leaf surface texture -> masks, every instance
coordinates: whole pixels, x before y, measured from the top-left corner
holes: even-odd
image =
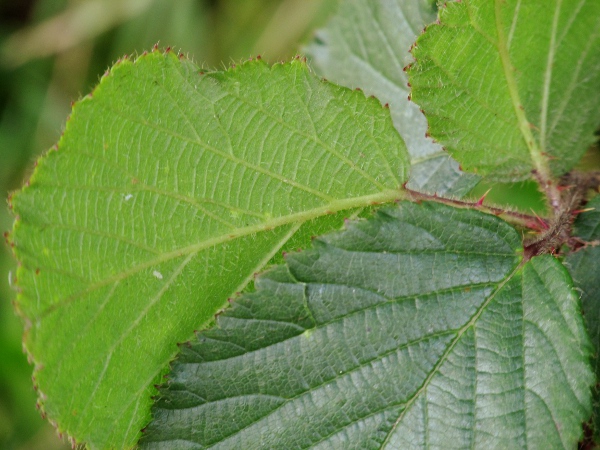
[[[94,448],[127,448],[134,445],[140,430],[149,419],[152,388],[177,350],[176,343],[189,339],[194,329],[203,325],[271,259],[292,244],[294,249],[309,243],[310,236],[340,228],[344,217],[355,216],[363,207],[401,197],[400,187],[408,178],[408,158],[403,141],[396,133],[388,113],[377,101],[317,79],[300,60],[271,67],[260,61],[252,61],[224,72],[202,74],[196,65],[171,53],[153,52],[134,61],[120,61],[89,96],[76,104],[57,148],[41,159],[27,187],[11,200],[17,219],[11,239],[20,262],[18,308],[29,324],[24,343],[36,367],[34,375],[43,410],[59,429]]]
[[[573,235],[583,241],[585,246],[578,251],[568,255],[565,263],[571,273],[576,287],[580,289],[584,318],[594,350],[593,366],[597,379],[600,375],[600,361],[598,357],[600,349],[600,273],[599,269],[600,253],[600,196],[597,196],[585,206],[592,209],[579,215],[575,223]],[[600,434],[600,392],[597,385],[594,390],[593,432],[596,439]]]
[[[140,442],[143,449],[192,448],[346,448],[350,449],[491,448],[573,448],[581,434],[581,423],[590,415],[590,386],[594,379],[589,367],[590,348],[570,276],[558,261],[547,255],[522,263],[520,237],[511,226],[491,215],[433,204],[401,203],[400,207],[382,209],[371,219],[350,224],[346,230],[317,239],[312,250],[288,255],[286,266],[279,266],[256,279],[257,291],[235,301],[218,319],[216,328],[200,333],[179,355],[154,407],[154,418]]]
[[[507,0],[465,0],[460,2],[449,2],[439,12],[439,23],[431,25],[418,40],[412,52],[416,60],[409,72],[413,100],[424,109],[428,121],[430,134],[443,145],[464,169],[500,181],[514,181],[528,178],[533,169],[546,177],[561,175],[573,167],[594,140],[594,131],[600,122],[600,111],[597,107],[600,97],[600,2],[593,0],[555,0],[545,1]]]

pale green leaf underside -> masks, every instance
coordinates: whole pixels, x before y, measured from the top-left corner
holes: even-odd
[[[440,11],[440,23],[431,25],[417,41],[413,54],[417,61],[409,71],[413,100],[423,108],[429,123],[431,135],[440,142],[465,169],[501,181],[526,179],[534,169],[544,174],[561,175],[574,166],[594,139],[593,133],[600,121],[600,3],[596,0],[560,0],[538,1],[514,0],[464,0],[460,2],[449,2]]]
[[[477,183],[478,177],[462,174],[457,165],[439,145],[426,137],[427,123],[418,106],[408,100],[409,89],[403,68],[413,60],[408,50],[426,25],[434,21],[436,17],[435,8],[429,0],[347,0],[340,3],[338,11],[325,28],[317,32],[317,37],[306,49],[316,70],[327,79],[351,88],[359,87],[367,94],[374,95],[383,103],[389,103],[395,127],[403,138],[410,154],[412,166],[409,187],[417,190],[456,196],[464,195]]]
[[[597,379],[600,379],[600,330],[600,200],[600,196],[597,196],[585,206],[593,209],[581,214],[575,223],[573,234],[587,243],[588,246],[567,256],[565,263],[573,279],[575,286],[581,290],[582,307],[587,328],[594,350],[594,357],[593,366]],[[600,390],[597,386],[594,393],[594,412],[593,416],[594,434],[596,438],[600,437]]]
[[[260,61],[249,62],[228,71],[202,75],[196,65],[175,55],[156,51],[133,62],[126,60],[116,65],[90,96],[76,104],[58,148],[41,159],[29,185],[11,202],[18,217],[12,237],[20,263],[18,308],[31,325],[24,342],[35,363],[42,407],[61,430],[95,448],[125,448],[133,445],[142,426],[149,420],[150,397],[163,369],[177,351],[176,345],[207,321],[275,255],[293,241],[294,249],[307,244],[311,236],[341,227],[342,221],[373,202],[389,202],[402,196],[400,189],[408,177],[408,157],[402,140],[396,133],[388,113],[378,102],[359,93],[324,82],[311,75],[302,61],[270,67]]]
[[[351,224],[346,231],[315,240],[315,249],[287,256],[287,266],[279,266],[256,279],[257,292],[240,297],[218,320],[216,328],[202,332],[179,355],[153,409],[154,419],[146,430],[140,446],[145,449],[258,448],[400,449],[453,448],[544,449],[573,448],[581,434],[581,423],[589,417],[592,376],[589,365],[590,348],[579,311],[579,303],[567,272],[555,258],[546,255],[522,264],[520,238],[514,229],[494,216],[432,204],[401,203],[400,208],[381,209],[373,219]]]

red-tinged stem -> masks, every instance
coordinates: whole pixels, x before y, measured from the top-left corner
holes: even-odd
[[[592,189],[600,191],[600,171],[592,172],[573,172],[564,176],[557,182],[553,182],[546,194],[549,198],[552,205],[552,218],[541,218],[536,215],[530,215],[491,206],[484,205],[485,195],[476,202],[471,202],[441,197],[411,190],[407,188],[404,189],[412,201],[432,201],[449,205],[460,208],[472,209],[496,215],[508,222],[531,230],[536,232],[536,236],[524,240],[524,256],[526,260],[538,255],[548,253],[555,254],[565,244],[574,251],[585,246],[598,245],[598,242],[584,242],[577,238],[572,236],[572,227],[574,220],[579,213],[587,211],[581,207],[585,204],[588,191]]]
[[[482,201],[471,202],[442,197],[415,191],[405,188],[413,201],[431,201],[454,206],[458,208],[473,209],[498,216],[510,223],[523,227],[537,231],[541,231],[545,229],[549,228],[549,223],[545,220],[535,215],[530,215],[491,206],[484,205]]]

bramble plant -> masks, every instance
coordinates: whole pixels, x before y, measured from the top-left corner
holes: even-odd
[[[8,200],[17,220],[7,238],[19,262],[16,307],[26,323],[24,344],[33,364],[40,411],[73,442],[95,449],[306,448],[374,449],[443,448],[574,448],[583,439],[592,444],[598,432],[598,395],[593,389],[600,371],[593,357],[599,347],[600,241],[600,173],[575,168],[593,144],[600,119],[600,3],[596,0],[461,0],[438,7],[425,0],[347,0],[305,51],[309,57],[270,66],[257,57],[225,71],[204,71],[181,54],[155,49],[136,58],[123,57],[105,74],[93,92],[75,104],[60,142],[41,159],[26,186]],[[547,201],[547,212],[539,217],[464,197],[481,180],[501,182],[535,180]]]

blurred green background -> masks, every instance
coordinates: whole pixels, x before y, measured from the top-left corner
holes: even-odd
[[[221,68],[259,53],[270,62],[290,59],[318,26],[322,26],[334,11],[337,0],[17,0],[0,0],[0,189],[4,196],[20,187],[31,171],[36,157],[58,140],[69,112],[71,103],[92,90],[102,73],[123,54],[143,53],[157,43],[183,51],[204,68]],[[9,285],[15,271],[15,265],[7,245],[2,245],[0,256],[0,450],[47,450],[69,448],[57,437],[53,428],[41,418],[34,406],[36,398],[31,381],[31,369],[21,348],[22,323],[11,308],[15,293]],[[514,185],[494,186],[488,198],[492,202],[510,204],[528,213],[532,208],[543,213],[541,198],[532,182]],[[0,211],[0,230],[5,231],[11,228],[13,218],[5,206]],[[473,198],[482,195],[491,185],[483,183],[472,192]],[[585,165],[600,166],[599,152],[595,151]]]
[[[36,157],[55,143],[59,138],[73,101],[90,92],[106,69],[122,55],[140,53],[158,43],[162,47],[170,46],[187,54],[197,63],[207,68],[221,68],[260,53],[267,61],[288,60],[311,35],[315,27],[324,23],[335,7],[335,0],[21,0],[0,0],[0,189],[3,197],[20,187],[31,171]],[[35,407],[36,396],[32,388],[31,371],[21,347],[22,323],[13,311],[14,292],[9,285],[9,277],[14,276],[15,264],[7,246],[2,244],[0,252],[0,410],[0,450],[47,450],[69,448],[57,437],[53,428],[41,418]],[[0,228],[3,232],[11,228],[13,219],[5,205],[0,210]]]

